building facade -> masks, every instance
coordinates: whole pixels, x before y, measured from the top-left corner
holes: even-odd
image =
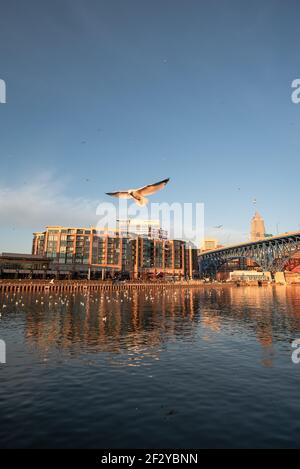
[[[126,275],[131,278],[156,278],[170,276],[178,278],[188,277],[192,278],[198,269],[196,250],[191,249],[184,241],[159,239],[146,236],[137,236],[125,237],[123,231],[105,229],[101,230],[92,227],[88,228],[80,228],[56,226],[48,226],[44,232],[34,232],[33,237],[32,254],[42,256],[51,259],[52,274],[59,278],[105,278]]]
[[[258,212],[256,212],[251,221],[251,241],[258,241],[264,238],[265,238],[265,225],[264,220]]]
[[[201,252],[207,251],[209,250],[213,250],[217,248],[218,243],[217,239],[211,238],[206,238],[203,240],[203,244],[201,246]]]
[[[152,278],[172,278],[176,279],[191,278],[197,277],[198,273],[198,267],[197,250],[188,246],[186,242],[179,240],[156,240],[140,237],[128,240],[127,259],[127,269],[132,278],[141,278],[145,279]]]
[[[218,249],[223,247],[220,243],[219,245],[218,239],[214,238],[205,238],[202,243],[200,247],[200,252],[203,252]]]
[[[49,271],[51,259],[48,258],[42,255],[35,255],[19,253],[2,253],[0,256],[0,278],[42,278],[47,276],[47,272]]]
[[[298,252],[296,252],[289,260],[286,265],[286,271],[291,272],[296,274],[300,273],[300,251]]]
[[[52,268],[53,272],[56,276],[73,277],[102,277],[111,276],[118,272],[122,272],[125,266],[127,238],[120,237],[116,231],[108,230],[99,231],[92,227],[87,228],[85,227],[80,228],[56,226],[48,226],[44,232],[34,232],[33,237],[32,254],[43,255],[52,259]]]

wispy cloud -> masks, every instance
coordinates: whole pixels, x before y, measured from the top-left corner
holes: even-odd
[[[42,230],[47,225],[84,226],[97,225],[100,216],[95,212],[101,200],[81,197],[74,198],[65,194],[68,184],[67,179],[59,180],[49,173],[44,173],[29,183],[16,186],[10,186],[0,183],[0,210],[1,248],[5,250],[9,249],[13,250],[30,246],[32,232]],[[217,229],[211,227],[205,230],[205,238],[217,238],[220,244],[233,244],[249,240],[249,235],[228,227]]]
[[[32,230],[37,230],[41,229],[46,225],[54,225],[58,224],[74,226],[84,225],[88,226],[97,222],[96,208],[99,201],[81,197],[77,197],[73,198],[64,194],[64,183],[55,179],[53,175],[43,174],[37,179],[30,183],[15,187],[9,187],[4,185],[0,186],[0,227],[7,228],[12,226],[16,228],[28,228]]]

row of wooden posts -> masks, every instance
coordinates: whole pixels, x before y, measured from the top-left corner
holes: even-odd
[[[113,291],[136,290],[142,290],[150,288],[159,289],[167,288],[194,287],[204,284],[200,281],[188,281],[166,282],[134,282],[118,283],[98,281],[72,281],[64,280],[51,282],[47,281],[16,281],[5,280],[0,282],[0,292],[65,292],[88,291]]]

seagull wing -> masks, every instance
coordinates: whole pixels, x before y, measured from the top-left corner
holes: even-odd
[[[106,193],[108,195],[114,197],[123,199],[127,199],[131,198],[131,197],[127,191],[120,191],[116,192]]]
[[[135,192],[137,192],[142,196],[150,195],[153,194],[162,189],[165,187],[169,180],[169,178],[168,178],[159,182],[149,185],[143,187],[136,190]]]

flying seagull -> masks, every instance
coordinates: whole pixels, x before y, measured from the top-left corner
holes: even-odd
[[[164,188],[170,179],[168,178],[159,182],[152,184],[136,189],[132,189],[121,191],[106,193],[108,195],[119,198],[128,199],[133,198],[137,205],[142,206],[146,205],[148,203],[148,199],[144,196],[151,195]]]

